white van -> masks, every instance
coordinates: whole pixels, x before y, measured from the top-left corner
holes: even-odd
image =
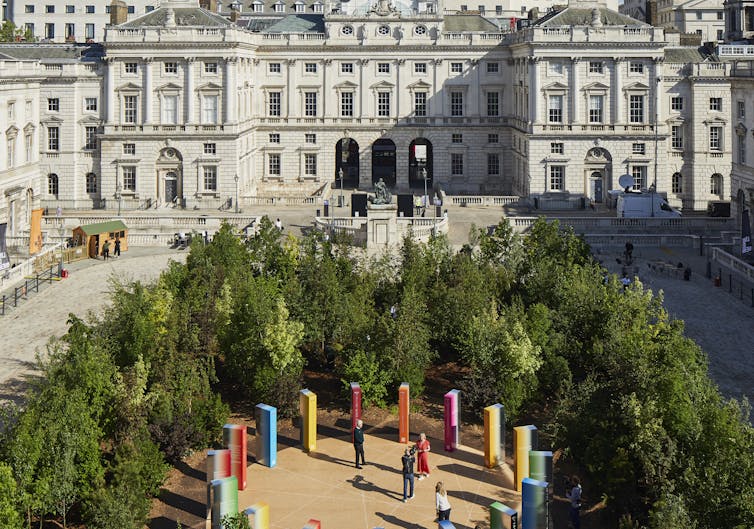
[[[627,193],[619,196],[617,200],[617,216],[629,218],[650,217],[681,217],[681,212],[670,206],[664,198],[660,195],[652,193]]]

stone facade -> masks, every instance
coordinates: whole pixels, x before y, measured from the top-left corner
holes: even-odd
[[[104,45],[47,59],[42,45],[15,48],[29,54],[39,49],[43,78],[39,84],[40,130],[58,127],[61,141],[54,150],[44,134],[40,139],[43,204],[77,208],[144,208],[170,206],[193,208],[231,208],[236,197],[271,196],[307,196],[328,185],[347,187],[369,188],[381,176],[397,191],[421,190],[426,182],[454,193],[582,196],[604,203],[622,173],[634,175],[637,189],[653,186],[683,208],[705,209],[708,201],[730,198],[731,133],[728,67],[695,49],[680,48],[676,37],[595,3],[574,1],[570,7],[547,14],[522,31],[508,32],[479,15],[404,14],[387,1],[372,6],[366,14],[280,17],[255,32],[186,1],[170,0],[154,11],[106,31]],[[426,148],[427,160],[415,157],[416,145]],[[58,176],[57,195],[52,194],[51,175]]]

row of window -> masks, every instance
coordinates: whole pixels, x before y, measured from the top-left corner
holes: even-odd
[[[59,196],[59,179],[58,174],[52,173],[47,176],[47,194],[56,198]],[[98,192],[98,179],[96,174],[90,172],[85,175],[85,192],[89,194],[93,194]]]
[[[391,62],[376,62],[376,74],[389,74],[391,71]],[[428,73],[428,63],[424,62],[413,62],[414,73],[419,75]],[[268,73],[274,75],[281,74],[283,69],[281,62],[270,62],[268,65]],[[340,73],[346,75],[354,73],[354,62],[340,62]],[[305,62],[303,68],[304,74],[316,74],[318,71],[318,63],[314,62]],[[460,74],[464,72],[463,62],[450,62],[449,67],[451,73]],[[486,62],[486,72],[489,74],[498,74],[500,71],[500,65],[496,62]],[[135,71],[130,73],[136,73]]]
[[[84,105],[84,111],[91,112],[96,112],[98,109],[98,98],[94,97],[85,97],[83,107]],[[47,98],[47,108],[48,112],[59,112],[61,107],[60,106],[60,98]]]
[[[9,100],[7,103],[7,113],[8,121],[11,122],[15,121],[16,117],[16,104],[14,100]],[[32,113],[33,104],[31,100],[25,100],[25,115],[28,120],[31,117]]]
[[[720,97],[710,97],[709,100],[709,110],[712,111],[723,112],[723,99]],[[684,98],[681,96],[673,96],[670,100],[670,107],[672,111],[683,111],[684,107]]]
[[[565,185],[566,169],[566,165],[549,165],[549,182],[550,190],[555,191],[563,191],[566,189]],[[635,165],[631,167],[631,174],[634,180],[634,184],[631,190],[640,191],[647,188],[647,166],[641,165]],[[722,196],[724,191],[723,186],[723,175],[716,173],[710,176],[709,186],[709,191],[711,195]],[[672,175],[671,182],[671,191],[675,194],[683,194],[683,175],[677,172]]]
[[[206,124],[217,124],[219,121],[219,107],[220,95],[201,95],[201,104],[200,113],[201,123]],[[178,95],[163,95],[161,98],[161,119],[163,124],[178,124]],[[135,95],[124,95],[122,98],[122,118],[124,123],[133,124],[138,123],[139,115],[139,96]]]
[[[175,61],[167,61],[162,63],[162,69],[165,75],[177,75],[179,68],[179,63]],[[136,62],[123,62],[124,74],[135,75],[139,73],[139,64]],[[213,75],[218,73],[218,63],[215,61],[207,61],[203,63],[203,70],[205,74]]]
[[[268,175],[276,177],[282,176],[282,155],[279,153],[267,153],[267,163]],[[304,172],[305,176],[317,176],[317,168],[318,166],[316,153],[304,153]]]
[[[264,12],[264,3],[259,0],[256,0],[250,4],[254,13],[260,13]],[[295,13],[306,13],[306,5],[302,2],[296,1],[293,6]],[[324,13],[324,3],[316,2],[311,6],[313,13]],[[273,7],[274,12],[279,13],[285,12],[285,4],[281,2],[277,2]]]
[[[605,120],[605,96],[601,95],[590,95],[588,102],[588,119],[590,123],[603,123]],[[646,96],[642,95],[629,95],[629,123],[645,123],[645,102]],[[564,119],[564,95],[548,95],[548,123],[563,123]]]
[[[48,14],[52,14],[56,13],[56,6],[53,4],[46,4],[44,7],[44,13]],[[67,14],[76,14],[76,6],[72,4],[66,4],[63,11]],[[24,7],[24,12],[28,14],[32,14],[36,12],[36,4],[26,4]],[[96,14],[96,5],[84,5],[84,13],[89,14]],[[134,14],[136,10],[135,6],[130,5],[126,7],[129,14]],[[150,12],[154,10],[154,6],[145,6],[145,12]],[[105,13],[108,14],[111,12],[111,6],[107,5],[105,8]]]
[[[465,115],[465,92],[460,90],[450,90],[450,116],[459,117]],[[377,116],[390,118],[392,93],[388,91],[378,91],[376,100]],[[340,103],[339,108],[341,117],[354,117],[354,92],[348,91],[339,92]],[[486,92],[486,116],[491,117],[501,116],[501,97],[499,92]],[[282,113],[282,91],[273,91],[267,93],[268,103],[268,117],[280,117]],[[424,117],[428,115],[428,92],[414,92],[413,97],[414,106],[413,115],[419,117]],[[308,117],[318,117],[318,92],[304,92],[304,115]]]
[[[64,23],[64,35],[67,40],[76,40],[76,24],[72,23]],[[44,28],[44,38],[52,40],[56,38],[56,23],[45,23]],[[87,40],[95,39],[95,24],[91,23],[86,23],[84,26],[84,38]],[[24,27],[27,32],[33,35],[35,34],[35,23],[25,23]]]
[[[565,71],[565,63],[560,61],[550,61],[548,64],[548,74],[558,76],[563,75]],[[589,61],[588,66],[588,70],[589,74],[602,75],[605,71],[604,61]],[[645,71],[645,66],[644,62],[634,61],[629,62],[629,74],[643,74]]]

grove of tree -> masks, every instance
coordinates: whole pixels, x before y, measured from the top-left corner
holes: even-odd
[[[367,260],[347,243],[312,233],[299,239],[282,234],[265,216],[257,234],[246,241],[225,225],[207,246],[196,237],[185,264],[172,263],[154,284],[112,282],[112,305],[101,316],[84,319],[71,315],[67,335],[51,342],[48,355],[40,361],[41,375],[21,406],[6,406],[0,419],[0,528],[16,529],[54,519],[64,527],[73,522],[100,529],[143,528],[152,498],[158,493],[169,468],[192,451],[217,445],[230,410],[220,397],[220,386],[243,394],[249,405],[261,402],[276,406],[280,417],[295,416],[304,370],[335,370],[345,394],[348,382],[360,381],[365,405],[389,406],[400,382],[409,382],[413,397],[422,396],[427,369],[454,361],[462,366],[462,402],[477,417],[485,405],[500,402],[505,406],[509,424],[536,415],[543,445],[561,448],[566,461],[583,470],[592,485],[591,498],[601,498],[617,526],[659,529],[749,529],[754,527],[754,429],[749,423],[749,403],[723,399],[707,372],[707,356],[683,332],[683,322],[668,317],[660,297],[636,283],[626,290],[591,258],[589,247],[569,230],[540,219],[526,238],[518,237],[504,220],[491,231],[474,229],[469,244],[457,253],[442,236],[422,245],[407,237],[398,252]]]

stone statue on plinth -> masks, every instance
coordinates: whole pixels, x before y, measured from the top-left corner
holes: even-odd
[[[387,187],[382,178],[380,178],[374,187],[375,193],[373,197],[370,197],[370,202],[375,205],[379,205],[390,204],[391,200],[391,195]]]

